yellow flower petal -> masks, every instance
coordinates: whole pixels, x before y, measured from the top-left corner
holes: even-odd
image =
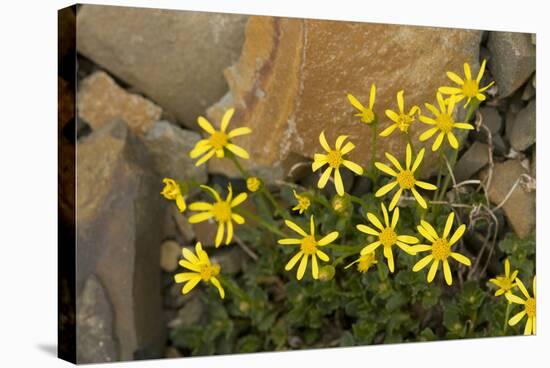
[[[213,206],[211,203],[203,202],[194,202],[189,205],[189,209],[193,211],[207,211],[211,210]]]
[[[285,220],[285,223],[287,227],[288,227],[300,235],[304,237],[308,236],[308,234],[299,226],[293,222],[289,220]]]
[[[442,143],[445,136],[445,133],[442,132],[441,131],[435,140],[432,146],[432,151],[434,151],[438,150]]]
[[[447,134],[447,138],[452,148],[457,149],[458,149],[459,145],[459,143],[456,137],[453,133],[454,132],[448,132]]]
[[[344,146],[344,147],[340,149],[341,156],[347,154],[352,151],[355,147],[355,145],[351,142],[347,142]]]
[[[348,100],[351,104],[351,105],[357,109],[357,110],[362,111],[365,109],[363,105],[358,101],[356,97],[355,97],[351,94],[348,93],[347,96]]]
[[[371,85],[369,101],[369,108],[372,109],[374,105],[375,101],[376,91],[376,87],[374,83],[372,84]]]
[[[429,234],[432,238],[437,239],[438,237],[438,235],[436,231],[432,226],[431,224],[424,220],[421,220],[421,225]]]
[[[342,147],[343,142],[349,137],[345,135],[341,135],[336,138],[335,148],[336,150],[340,150]]]
[[[203,140],[204,141],[199,141],[195,147],[190,151],[189,156],[190,158],[194,159],[202,155],[213,148],[210,144],[209,141]],[[207,142],[203,144],[199,144],[202,142]]]
[[[231,217],[233,221],[234,221],[238,224],[242,224],[245,223],[245,219],[240,215],[238,214],[232,213]]]
[[[195,164],[197,167],[201,165],[205,162],[209,160],[216,152],[215,150],[212,150],[206,154],[198,160]]]
[[[222,118],[221,125],[220,129],[221,129],[222,132],[225,132],[233,115],[235,110],[234,108],[229,108],[224,114]]]
[[[394,271],[394,261],[393,252],[391,247],[384,247],[384,251],[383,252],[384,256],[387,260],[388,264],[388,267],[391,273],[395,272]]]
[[[422,148],[418,153],[416,158],[411,169],[411,170],[413,173],[417,170],[421,163],[423,159],[425,152],[425,148]]]
[[[212,213],[208,211],[209,212],[198,213],[200,214],[195,214],[189,217],[188,221],[192,224],[194,223],[198,223],[204,221],[205,221],[213,217],[213,215]]]
[[[322,147],[325,151],[330,152],[331,150],[330,146],[329,146],[325,136],[324,131],[322,131],[319,137],[319,140]]]
[[[399,111],[402,113],[404,112],[404,92],[405,91],[401,90],[397,93],[397,99]]]
[[[419,140],[422,142],[430,138],[439,130],[437,127],[434,127],[429,129],[424,132],[419,136]]]
[[[446,220],[446,225],[445,223],[444,231],[442,236],[443,238],[447,238],[449,235],[453,224],[454,218],[454,212],[450,212]]]
[[[252,131],[253,130],[247,127],[242,127],[234,129],[227,134],[228,138],[231,139],[240,136],[250,134]]]
[[[186,208],[186,204],[183,196],[180,195],[176,197],[176,204],[180,212],[184,212]]]
[[[454,87],[448,87],[444,86],[446,87],[439,87],[438,91],[444,94],[454,95],[462,92],[462,89]]]
[[[375,197],[379,197],[384,195],[389,192],[395,187],[399,184],[398,183],[397,181],[394,181],[387,184],[382,187],[375,193]]]
[[[463,224],[459,226],[449,241],[449,244],[450,246],[456,243],[462,236],[466,229],[466,225]]]
[[[223,222],[219,222],[218,225],[218,227],[215,239],[215,246],[216,248],[220,246],[222,242],[225,228],[225,226]]]
[[[525,327],[524,331],[524,335],[531,335],[532,331],[532,318],[530,317],[528,317]]]
[[[368,254],[373,252],[382,244],[380,241],[376,241],[370,244],[369,244],[362,249],[360,253],[362,255]]]
[[[429,190],[436,190],[437,188],[436,186],[430,183],[425,182],[421,181],[416,181],[415,184],[417,186],[424,189]]]
[[[410,144],[407,144],[406,149],[406,166],[407,170],[409,170],[411,166],[412,160],[412,148]]]
[[[332,167],[328,167],[323,173],[320,178],[317,185],[319,189],[321,189],[325,187],[329,179],[332,172]]]
[[[390,135],[398,126],[397,124],[393,124],[382,131],[379,135],[383,137],[386,137]]]
[[[443,261],[443,265],[444,277],[446,282],[449,286],[452,285],[452,275],[449,264],[447,260],[445,260]]]
[[[182,272],[184,273],[179,273],[173,276],[176,283],[181,283],[190,280],[194,278],[199,278],[200,280],[200,277],[197,273],[193,272]]]
[[[244,159],[249,159],[249,155],[247,151],[240,147],[234,144],[230,143],[228,143],[225,147],[230,151],[235,154],[235,155]]]
[[[303,255],[303,251],[299,251],[299,252],[295,254],[285,266],[285,270],[288,271],[289,271],[293,268]]]
[[[469,130],[473,130],[475,129],[473,125],[466,123],[454,123],[453,125],[453,129],[454,128]]]
[[[305,271],[307,266],[308,256],[307,254],[304,254],[301,260],[300,264],[298,268],[297,275],[297,279],[300,280],[303,278]]]
[[[217,288],[221,298],[224,299],[225,295],[225,292],[219,281],[216,277],[211,277],[210,280],[211,283]]]
[[[347,160],[343,160],[342,164],[347,168],[353,172],[358,175],[363,175],[363,168],[359,165],[351,161]]]
[[[526,314],[526,312],[525,311],[521,311],[512,317],[509,321],[509,325],[511,326],[515,326]]]
[[[247,193],[243,193],[245,192],[238,194],[230,203],[230,205],[232,208],[237,206],[246,200],[248,196]]]
[[[451,252],[450,256],[457,261],[467,266],[471,266],[471,261],[466,257],[465,256],[455,252]]]
[[[422,208],[426,209],[427,208],[427,204],[423,197],[419,194],[417,190],[413,187],[412,189],[411,187],[411,191],[416,200]]]
[[[385,152],[385,155],[388,160],[400,171],[404,171],[404,169],[396,158],[396,157],[391,154],[387,152]]]
[[[313,279],[318,279],[318,274],[319,274],[317,258],[315,255],[312,255],[311,264],[312,262],[312,275]]]
[[[379,229],[384,231],[384,227],[378,218],[373,214],[369,212],[368,214],[367,212],[367,217],[371,223]]]
[[[285,245],[296,245],[301,244],[302,240],[301,239],[291,238],[283,238],[285,239],[280,239],[278,240],[278,244]]]
[[[320,250],[317,250],[316,253],[317,257],[318,257],[322,260],[326,262],[330,261],[329,260],[329,256],[327,254]]]
[[[486,60],[484,59],[480,67],[476,80],[479,83],[481,80],[483,76],[486,65]]]
[[[366,225],[362,224],[358,224],[356,227],[360,232],[371,235],[377,236],[381,233],[380,232]]]
[[[465,77],[467,80],[471,80],[472,79],[470,67],[468,63],[464,63],[464,69]]]
[[[234,231],[233,223],[230,221],[228,221],[226,222],[227,226],[227,233],[225,245],[229,245],[232,239],[233,235],[233,229]]]
[[[416,237],[407,235],[399,235],[398,237],[397,235],[397,240],[398,240],[405,243],[412,244],[418,243],[419,240]]]
[[[201,116],[199,116],[198,119],[198,123],[201,128],[209,134],[212,134],[216,132],[215,130],[209,121],[205,118]]]
[[[323,246],[327,245],[331,243],[338,238],[339,234],[337,231],[335,231],[330,233],[321,239],[317,242],[318,246]]]
[[[527,290],[522,281],[518,278],[517,280],[516,278],[516,283],[519,288],[523,294],[526,298],[530,298],[530,296]]]
[[[179,263],[179,265],[192,271],[199,272],[200,272],[200,266],[198,265],[185,260],[181,260],[177,263]]]
[[[419,271],[428,265],[433,259],[433,255],[429,254],[431,255],[428,255],[419,260],[413,267],[413,272],[417,272]]]
[[[518,304],[523,305],[526,303],[525,300],[524,300],[517,296],[513,294],[506,294],[505,296],[507,300],[511,301],[510,302]]]
[[[446,74],[449,78],[450,79],[454,82],[460,85],[462,85],[464,84],[464,80],[458,76],[458,75],[453,72],[448,71]]]
[[[393,210],[391,225],[392,229],[395,229],[396,226],[399,218],[399,208],[395,208],[394,212]]]
[[[182,293],[185,294],[189,293],[201,280],[200,276],[189,280],[184,286],[182,289]]]
[[[337,167],[334,171],[334,180],[336,191],[339,196],[343,196],[345,194],[344,187],[340,172],[338,168]]]
[[[186,260],[187,259],[190,262],[194,264],[196,264],[200,262],[196,255],[193,252],[186,248],[182,248],[182,254]]]
[[[391,210],[395,209],[394,208],[397,204],[400,198],[403,191],[404,190],[400,188],[394,195],[391,202],[390,203],[389,209]]]
[[[435,259],[434,260],[430,268],[427,276],[427,280],[428,282],[432,282],[434,278],[438,268],[439,262],[439,260]]]

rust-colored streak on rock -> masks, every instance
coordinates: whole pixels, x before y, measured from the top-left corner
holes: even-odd
[[[370,161],[372,129],[354,117],[354,110],[347,100],[346,93],[352,93],[367,105],[371,83],[377,84],[377,96],[375,110],[379,117],[380,127],[379,131],[391,123],[384,113],[385,109],[397,110],[396,93],[404,88],[406,109],[415,104],[423,108],[424,102],[434,102],[437,88],[442,85],[452,85],[444,73],[450,69],[461,74],[463,62],[471,63],[473,72],[477,72],[480,35],[480,31],[330,21],[259,17],[251,17],[247,25],[245,45],[238,63],[225,72],[231,92],[208,111],[210,119],[219,120],[224,109],[232,105],[238,109],[232,124],[250,126],[254,132],[250,136],[239,138],[237,142],[251,153],[251,159],[247,164],[250,168],[270,173],[271,179],[285,175],[285,161],[291,153],[311,157],[321,149],[318,142],[319,133],[324,129],[331,144],[339,134],[347,134],[357,147],[351,158],[366,167]],[[406,139],[396,132],[391,137],[378,139],[377,159],[383,158],[383,152],[388,151],[403,157]],[[226,161],[213,160],[209,170],[232,174],[236,173]],[[418,121],[410,128],[414,137],[418,137],[428,127]],[[425,168],[436,159],[436,155],[427,155]]]

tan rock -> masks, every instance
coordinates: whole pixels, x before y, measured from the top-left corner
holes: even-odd
[[[530,233],[535,227],[536,217],[536,196],[535,191],[529,191],[521,185],[517,185],[502,207],[505,213],[506,217],[512,228],[519,237],[524,237]],[[523,167],[519,160],[509,160],[502,163],[495,164],[490,188],[488,193],[490,202],[498,206],[502,202],[513,188],[515,183],[522,174],[528,174],[527,170]]]
[[[178,261],[180,257],[181,253],[181,248],[179,244],[175,241],[171,240],[167,240],[162,243],[161,247],[160,256],[160,264],[162,269],[167,272],[171,272],[175,271],[178,267]]]
[[[242,15],[110,6],[85,5],[80,8],[77,18],[77,43],[78,51],[102,66],[118,77],[134,87],[177,117],[178,121],[188,126],[195,126],[197,116],[204,113],[205,109],[220,98],[227,92],[227,85],[223,77],[223,69],[237,61],[243,43],[244,27],[248,17]]]
[[[162,112],[161,108],[140,95],[128,93],[123,89],[105,72],[100,71],[95,73],[83,80],[78,93],[78,114],[83,119],[95,130],[109,123],[115,119],[120,118],[124,120],[132,131],[139,134],[143,133],[156,121],[160,119]]]
[[[251,17],[246,27],[246,39],[239,62],[224,72],[231,91],[220,102],[208,110],[208,116],[218,124],[226,106],[234,105],[237,109],[231,126],[247,125],[253,129],[253,134],[241,137],[235,140],[250,152],[252,158],[247,163],[248,167],[262,171],[272,178],[284,176],[288,167],[287,161],[294,153],[310,158],[321,149],[318,140],[319,133],[325,129],[329,142],[333,144],[338,135],[347,134],[357,147],[350,157],[365,167],[369,161],[372,129],[354,117],[354,110],[345,96],[350,92],[367,105],[371,82],[378,86],[375,109],[380,121],[380,129],[390,125],[384,114],[386,108],[396,109],[396,93],[401,89],[405,89],[405,102],[407,106],[434,101],[437,88],[442,85],[452,85],[444,73],[450,69],[461,73],[463,63],[468,61],[477,72],[480,35],[479,31],[393,25],[264,17]],[[397,134],[387,138],[379,138],[378,159],[386,150],[403,157],[406,141],[403,136]],[[236,174],[227,160],[210,160],[210,171]],[[416,138],[426,129],[426,125],[418,123],[410,128]],[[435,160],[435,155],[427,155],[425,167]]]

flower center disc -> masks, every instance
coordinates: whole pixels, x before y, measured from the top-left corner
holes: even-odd
[[[395,243],[397,239],[397,235],[396,234],[391,227],[387,227],[380,233],[379,238],[379,239],[384,246],[387,247],[391,246]]]
[[[446,113],[440,114],[437,119],[437,125],[440,130],[446,133],[450,132],[452,129],[454,121],[453,120],[449,114]]]
[[[220,266],[217,264],[211,265],[207,265],[205,264],[201,266],[200,271],[200,275],[202,280],[207,282],[213,277],[218,275],[220,270]]]
[[[368,124],[369,123],[371,123],[374,119],[374,113],[370,108],[369,110],[368,108],[363,111],[362,112],[362,121]]]
[[[213,205],[212,212],[215,218],[218,222],[224,222],[230,220],[231,214],[232,214],[230,205],[226,202],[225,201],[221,201],[214,204]]]
[[[402,132],[407,132],[409,127],[413,120],[409,115],[404,114],[400,114],[397,121],[398,127]]]
[[[217,150],[223,149],[227,143],[228,139],[228,137],[225,133],[216,131],[217,132],[212,133],[210,140],[211,145]]]
[[[533,298],[528,298],[526,301],[525,306],[525,310],[528,317],[532,317],[536,316],[536,300]]]
[[[438,238],[432,245],[432,254],[435,259],[441,261],[447,259],[451,252],[450,247],[446,239]]]
[[[501,288],[507,291],[512,289],[512,285],[513,283],[511,279],[504,277],[500,279],[501,284]]]
[[[469,79],[465,81],[465,82],[462,89],[465,96],[472,98],[476,96],[478,92],[478,85],[477,81]]]
[[[335,168],[337,168],[341,165],[342,161],[342,156],[339,150],[331,150],[327,155],[327,161],[330,167]]]
[[[301,243],[301,250],[307,255],[315,254],[317,250],[317,243],[314,237],[315,236],[310,235],[305,237],[304,237]]]
[[[409,189],[413,188],[415,183],[415,179],[414,176],[410,170],[405,170],[401,172],[397,175],[397,180],[401,188],[405,189]]]

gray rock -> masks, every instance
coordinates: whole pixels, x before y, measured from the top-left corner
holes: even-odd
[[[90,274],[84,285],[81,295],[77,302],[77,360],[78,364],[111,362],[118,360],[118,342],[115,335],[113,309],[107,293],[95,275]]]
[[[517,151],[523,151],[529,148],[536,140],[536,100],[532,100],[525,108],[518,113],[509,133],[509,138],[511,146]]]
[[[352,194],[357,196],[361,196],[367,193],[372,191],[372,180],[369,178],[365,176],[360,176],[355,179],[354,185],[352,190]]]
[[[176,206],[171,206],[171,217],[179,233],[182,237],[184,241],[188,243],[192,241],[195,237],[195,233],[194,233],[192,225],[188,221],[186,217],[178,210]]]
[[[244,27],[248,16],[239,15],[111,6],[83,5],[77,14],[77,47],[81,53],[107,69],[112,73],[148,96],[167,110],[175,114],[179,121],[188,126],[196,126],[197,115],[204,114],[205,109],[224,95],[228,88],[223,77],[223,70],[238,60],[244,37]]]
[[[149,358],[161,357],[163,353],[165,334],[164,326],[151,316],[162,316],[162,308],[159,260],[159,248],[162,225],[164,202],[159,194],[160,178],[155,174],[145,148],[122,121],[115,121],[90,134],[78,144],[77,153],[77,275],[77,298],[82,297],[85,283],[91,273],[97,276],[110,298],[114,313],[115,336],[120,345],[119,353],[115,360],[131,360],[136,357]],[[83,349],[92,348],[84,345]]]
[[[483,123],[490,131],[492,136],[499,134],[502,129],[503,120],[499,113],[497,109],[493,107],[483,107],[478,110],[481,114],[483,119]],[[487,143],[488,139],[486,130],[482,128],[478,131],[474,131],[472,135],[477,140],[484,143]]]
[[[144,143],[152,157],[156,169],[160,176],[173,178],[179,181],[183,181],[192,179],[201,184],[206,182],[207,176],[205,165],[198,167],[195,166],[195,162],[189,157],[189,153],[197,142],[202,138],[198,133],[189,130],[185,130],[178,127],[165,121],[161,121],[155,123],[146,133],[143,139]]]
[[[536,196],[534,191],[529,191],[521,185],[517,185],[511,193],[502,208],[510,225],[519,237],[524,237],[530,233],[535,227],[536,217]],[[520,176],[528,173],[519,160],[509,160],[502,163],[495,164],[490,188],[488,193],[489,199],[493,204],[498,205],[506,198]],[[486,173],[481,177],[486,177]]]
[[[231,245],[233,246],[221,248],[216,252],[212,258],[212,262],[220,264],[222,274],[231,275],[238,273],[242,268],[248,257],[237,245]]]
[[[509,151],[510,147],[509,143],[505,140],[503,138],[501,135],[497,135],[492,138],[493,149],[493,154],[496,155],[505,156]]]
[[[535,65],[536,51],[535,47],[531,42],[531,35],[527,33],[505,32],[496,32],[490,32],[487,45],[492,56],[489,62],[489,67],[496,81],[500,97],[505,97],[510,95],[515,91],[528,79],[535,69]]]
[[[475,141],[460,158],[455,167],[454,173],[456,181],[459,182],[469,179],[489,162],[489,155],[488,151],[489,147],[487,144]]]
[[[173,328],[181,326],[188,326],[196,324],[200,321],[204,308],[200,299],[200,298],[195,295],[189,299],[179,311],[176,318],[169,322],[169,327]]]

